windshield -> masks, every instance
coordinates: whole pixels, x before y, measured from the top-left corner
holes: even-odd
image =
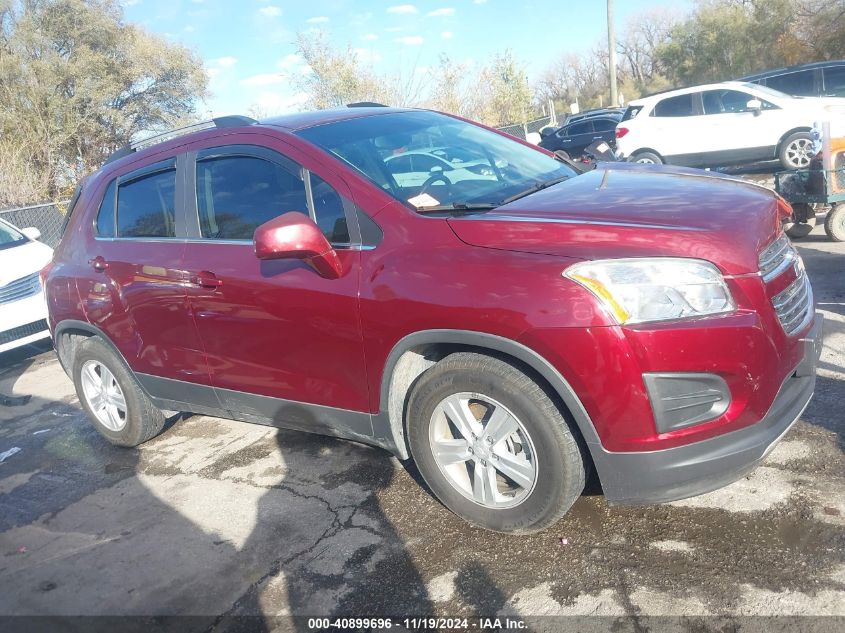
[[[499,205],[505,200],[538,185],[576,175],[576,171],[567,165],[543,153],[489,130],[443,115],[426,111],[411,111],[364,117],[320,125],[299,131],[298,135],[340,158],[361,172],[379,187],[404,203],[420,209],[442,205],[450,206]]]
[[[766,86],[748,82],[743,82],[743,86],[747,88],[778,99],[793,99],[794,97],[782,92]]]
[[[27,241],[27,238],[21,233],[10,225],[0,220],[0,249],[9,248],[23,243]]]

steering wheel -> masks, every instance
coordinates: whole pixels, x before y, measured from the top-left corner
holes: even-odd
[[[446,176],[441,173],[436,173],[428,178],[423,184],[418,195],[424,195],[432,185],[437,182],[442,182],[451,188],[452,183]]]

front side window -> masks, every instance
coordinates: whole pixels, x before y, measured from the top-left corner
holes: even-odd
[[[119,237],[175,237],[175,187],[176,173],[175,169],[168,169],[133,179],[118,186],[117,210],[117,231]]]
[[[196,169],[197,203],[202,237],[214,239],[251,240],[258,226],[286,212],[297,211],[308,214],[307,196],[302,176],[266,159],[249,156],[222,156],[197,161]]]
[[[691,93],[664,99],[657,104],[654,109],[653,116],[658,117],[684,117],[694,115],[693,98],[693,94]]]
[[[409,111],[358,117],[319,125],[298,131],[298,135],[350,165],[387,193],[406,204],[419,208],[427,206],[471,204],[496,205],[530,187],[557,179],[576,176],[574,169],[542,152],[484,128],[437,113],[422,111]]]
[[[814,77],[814,70],[804,70],[766,78],[766,86],[773,88],[789,95],[800,96],[811,96],[815,94]]]
[[[0,250],[13,247],[27,242],[27,238],[19,231],[10,225],[0,220]]]
[[[349,244],[351,240],[342,199],[336,191],[327,183],[315,174],[311,173],[310,179],[314,209],[315,220],[329,242],[337,245]]]

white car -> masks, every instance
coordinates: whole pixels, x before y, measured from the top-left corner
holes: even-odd
[[[495,180],[495,174],[489,162],[478,160],[465,162],[456,158],[452,162],[431,152],[409,151],[385,159],[385,164],[400,187],[412,187],[421,186],[428,181],[444,181],[448,184],[469,180]]]
[[[741,82],[724,82],[670,91],[631,102],[616,130],[618,152],[623,158],[642,163],[664,163],[695,167],[712,167],[749,162],[778,159],[785,169],[807,168],[812,156],[811,128],[823,115],[824,106],[845,105],[845,98],[795,98],[767,87]]]
[[[50,336],[47,324],[47,309],[39,275],[40,271],[52,259],[53,249],[38,241],[40,230],[31,227],[20,230],[0,218],[0,352],[4,352]]]

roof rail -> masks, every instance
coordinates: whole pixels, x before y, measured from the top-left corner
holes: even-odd
[[[181,136],[206,129],[235,127],[252,125],[258,123],[255,119],[245,116],[233,115],[220,117],[175,129],[130,143],[112,153],[103,164],[108,164],[144,148]]]
[[[365,107],[389,107],[384,104],[373,102],[364,101],[362,102],[349,103],[346,107],[350,108]]]

